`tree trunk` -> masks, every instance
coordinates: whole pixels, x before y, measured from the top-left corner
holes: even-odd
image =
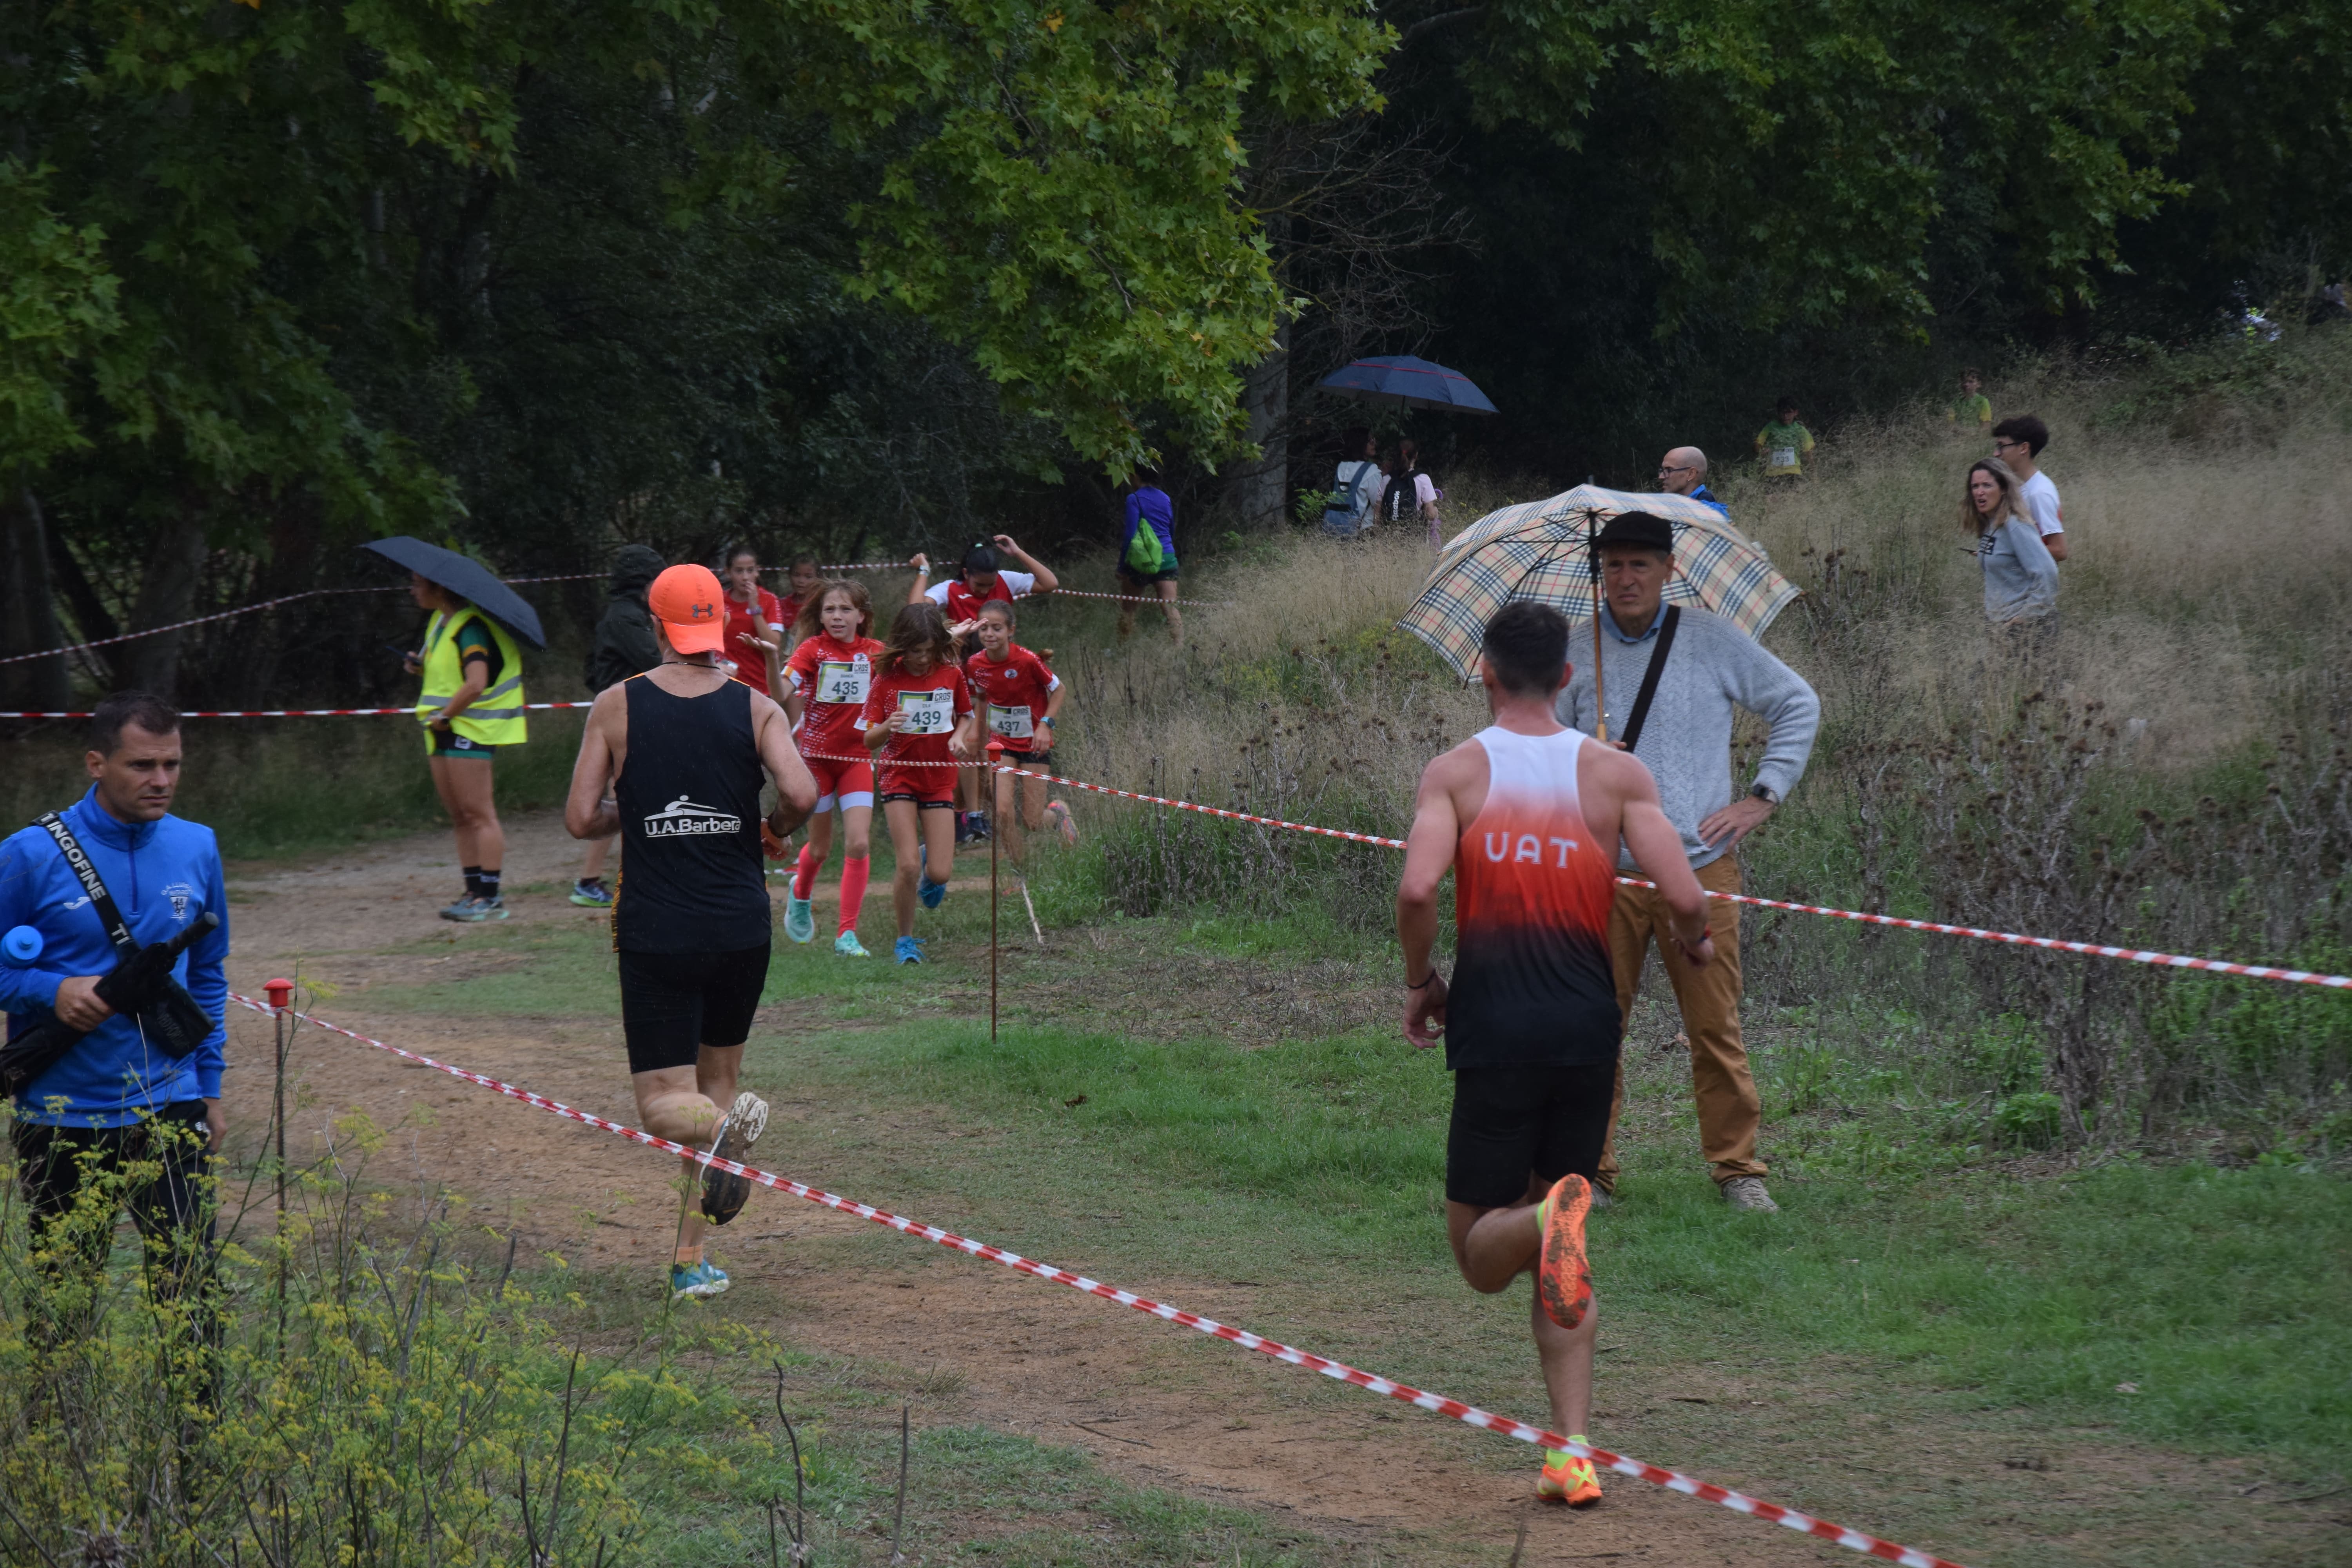
[[[206,542],[203,515],[191,508],[166,521],[154,536],[133,619],[133,631],[172,624],[192,617]],[[146,690],[171,701],[177,683],[183,631],[171,631],[124,643],[118,665],[129,688]]]
[[[1275,349],[1248,372],[1244,393],[1248,438],[1262,448],[1261,458],[1237,469],[1230,493],[1233,506],[1244,527],[1269,531],[1282,528],[1287,514],[1289,329],[1287,322],[1277,331]]]
[[[17,485],[0,492],[0,656],[30,653],[57,647],[66,641],[58,622],[51,595],[45,522],[37,500],[29,486]],[[68,679],[65,655],[0,665],[0,707],[21,710],[59,710],[68,706]]]

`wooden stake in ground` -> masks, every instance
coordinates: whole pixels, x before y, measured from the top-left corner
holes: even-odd
[[[292,1023],[289,1016],[292,982],[280,978],[265,981],[265,994],[271,1006],[275,1049],[275,1078],[273,1114],[277,1169],[276,1177],[277,1287],[278,1325],[280,1341],[284,1338],[287,1310],[288,1274],[285,1083]]]
[[[990,784],[989,801],[992,817],[989,838],[991,846],[991,942],[990,969],[992,1046],[996,1042],[998,1034],[999,866],[999,845],[1003,826],[1001,812],[997,810],[999,797],[998,785],[1003,780],[1002,765],[1003,742],[992,739],[987,745]],[[1014,793],[1014,811],[1018,810],[1018,789]]]

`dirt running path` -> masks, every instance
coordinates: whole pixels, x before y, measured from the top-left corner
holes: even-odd
[[[1529,1517],[1528,1563],[1613,1561],[1689,1567],[1854,1562],[1849,1553],[1621,1477],[1599,1509],[1575,1513],[1530,1502],[1531,1466],[1501,1474],[1470,1460],[1477,1447],[1505,1442],[1372,1397],[1323,1398],[1324,1380],[1089,1297],[893,1237],[926,1266],[843,1268],[845,1237],[874,1233],[871,1224],[763,1194],[729,1248],[736,1309],[760,1310],[803,1348],[919,1369],[935,1385],[960,1385],[953,1415],[1083,1449],[1131,1479],[1277,1513],[1317,1533],[1400,1545],[1395,1531],[1493,1544],[1500,1562],[1520,1516]],[[435,1015],[369,1010],[372,985],[482,972],[465,931],[433,918],[457,879],[446,835],[378,845],[318,864],[235,875],[233,988],[257,997],[267,976],[296,971],[335,988],[317,1011],[332,1021],[634,1124],[615,1022],[503,1017],[475,1024]],[[668,1246],[667,1163],[649,1150],[307,1028],[297,1035],[303,1110],[289,1121],[320,1147],[331,1119],[354,1107],[398,1134],[370,1168],[379,1181],[405,1173],[465,1194],[483,1215],[579,1264],[654,1269]],[[782,1106],[762,1150],[772,1165],[824,1182],[828,1142],[855,1111],[856,1137],[939,1138],[944,1129],[912,1110],[899,1122],[869,1108],[815,1100]],[[232,1019],[230,1099],[238,1127],[256,1130],[268,1115],[268,1025],[240,1010]],[[551,818],[511,822],[507,885],[569,884],[577,849]],[[1249,1294],[1226,1283],[1150,1278],[1122,1281],[1195,1309],[1250,1322]],[[512,899],[521,921],[599,921],[543,893]],[[446,950],[389,956],[382,950],[447,940]],[[754,1038],[787,1020],[779,1008]],[[954,1227],[958,1215],[919,1216]]]

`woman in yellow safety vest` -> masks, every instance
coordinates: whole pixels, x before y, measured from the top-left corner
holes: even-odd
[[[499,747],[522,743],[527,738],[520,647],[508,629],[467,601],[419,574],[412,574],[411,592],[417,605],[432,612],[421,651],[408,656],[406,669],[424,678],[416,713],[425,731],[428,763],[437,793],[451,820],[465,879],[464,896],[438,912],[446,920],[467,922],[507,919],[500,884],[505,837],[494,805],[492,760]]]

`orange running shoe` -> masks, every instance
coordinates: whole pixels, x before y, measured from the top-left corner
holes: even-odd
[[[1592,1461],[1561,1450],[1547,1448],[1537,1491],[1539,1498],[1563,1501],[1571,1507],[1587,1507],[1598,1502],[1602,1495]],[[1580,1435],[1573,1435],[1577,1442],[1589,1441]]]
[[[1538,1289],[1545,1313],[1563,1329],[1576,1329],[1589,1310],[1593,1298],[1584,1244],[1585,1223],[1591,1207],[1591,1190],[1583,1177],[1571,1173],[1561,1177],[1538,1206],[1541,1239],[1538,1270]]]

